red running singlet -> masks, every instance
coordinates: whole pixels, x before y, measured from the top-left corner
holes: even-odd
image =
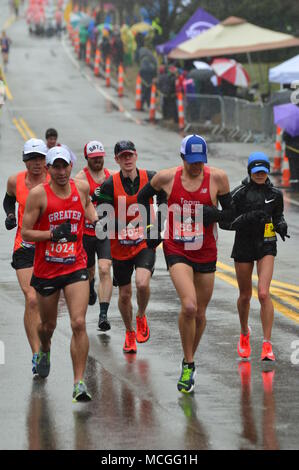
[[[182,256],[191,261],[197,263],[207,263],[217,261],[217,224],[212,224],[203,229],[203,241],[200,249],[186,249],[186,244],[184,239],[176,239],[176,231],[174,225],[174,219],[171,214],[168,218],[165,234],[166,234],[163,244],[164,251],[166,255],[175,255]],[[178,167],[175,176],[172,190],[168,202],[168,208],[173,205],[179,205],[183,213],[183,205],[188,205],[193,214],[195,213],[195,208],[197,204],[212,206],[213,205],[210,194],[210,168],[204,165],[204,177],[201,185],[196,191],[192,192],[188,191],[183,187],[181,179],[183,167]],[[189,242],[187,246],[193,245]],[[202,239],[202,230],[201,237]]]
[[[36,242],[34,265],[34,275],[39,278],[50,279],[71,273],[78,270],[86,268],[87,264],[87,257],[82,242],[83,235],[84,215],[85,212],[81,202],[80,195],[73,180],[70,180],[71,192],[70,196],[66,199],[62,199],[55,194],[48,183],[44,183],[44,187],[47,197],[47,207],[36,225],[36,230],[52,230],[59,225],[70,220],[72,225],[72,233],[77,235],[77,240],[73,242],[60,243],[56,243],[50,240],[43,242]]]
[[[96,182],[91,175],[88,169],[88,167],[84,167],[83,170],[86,176],[90,188],[89,193],[92,197],[96,189],[102,185]],[[84,228],[84,234],[91,236],[96,236],[95,233],[94,225],[89,221],[85,217]],[[104,181],[110,177],[110,173],[105,167],[104,169],[105,177]],[[95,207],[96,207],[96,203],[93,203]]]

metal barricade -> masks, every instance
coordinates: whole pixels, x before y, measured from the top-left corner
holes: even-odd
[[[213,133],[224,133],[227,138],[236,139],[244,142],[253,141],[261,142],[260,141],[273,139],[275,131],[272,107],[267,104],[250,102],[246,100],[235,97],[212,95],[186,94],[185,101],[186,130],[190,127],[204,127],[205,130],[209,130]]]

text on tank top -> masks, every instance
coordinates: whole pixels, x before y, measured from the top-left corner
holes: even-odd
[[[37,229],[42,230],[54,230],[56,227],[69,220],[71,223],[71,233],[77,236],[77,240],[59,243],[51,240],[43,242],[36,242],[36,247],[34,265],[34,272],[35,276],[43,278],[52,278],[70,273],[86,267],[86,254],[82,244],[84,217],[84,210],[79,193],[73,180],[70,180],[71,195],[65,199],[58,197],[53,191],[49,184],[45,182],[44,187],[47,198],[47,206],[45,211],[40,218]]]
[[[178,167],[175,176],[172,190],[168,200],[168,208],[174,209],[174,217],[170,213],[167,220],[166,235],[164,242],[164,249],[167,254],[174,254],[181,255],[193,261],[204,262],[214,261],[217,256],[217,249],[216,245],[217,235],[217,228],[215,224],[212,224],[207,227],[203,227],[202,222],[194,216],[200,214],[202,205],[213,206],[210,193],[210,168],[204,165],[204,176],[201,184],[197,190],[191,192],[185,189],[182,183],[182,167]],[[178,209],[184,216],[184,221],[175,217],[175,210]]]

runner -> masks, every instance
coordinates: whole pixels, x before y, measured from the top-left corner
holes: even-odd
[[[46,130],[45,136],[47,144],[48,149],[49,149],[58,145],[57,142],[58,137],[58,133],[56,129],[52,128],[50,128]]]
[[[107,237],[105,240],[100,240],[96,237],[94,226],[90,221],[85,220],[83,240],[84,248],[87,254],[87,266],[89,274],[90,290],[89,301],[89,305],[94,305],[97,299],[97,295],[94,288],[95,282],[95,260],[97,254],[98,260],[98,267],[100,282],[99,281],[98,291],[100,310],[98,326],[101,331],[105,331],[110,330],[111,326],[107,318],[107,315],[112,294],[112,285],[111,268],[112,262],[110,248],[110,241]],[[108,179],[110,175],[116,172],[104,168],[104,161],[105,151],[101,142],[97,141],[89,141],[84,148],[84,155],[87,161],[87,166],[75,176],[77,178],[86,181],[89,185],[89,194],[92,199],[96,188],[100,188],[104,181]]]
[[[166,232],[164,239],[164,253],[172,281],[177,291],[181,304],[181,309],[179,317],[179,328],[184,355],[181,370],[181,375],[177,385],[179,391],[185,393],[192,393],[196,373],[194,361],[194,356],[206,325],[206,310],[213,292],[217,255],[217,230],[215,222],[232,217],[231,199],[228,178],[224,171],[213,167],[206,166],[207,160],[207,146],[205,140],[199,135],[189,135],[182,140],[181,147],[181,155],[183,166],[175,167],[158,172],[151,181],[139,194],[138,201],[143,204],[158,191],[163,190],[167,193],[168,203],[168,213],[174,213],[173,217],[168,217]],[[221,204],[223,211],[216,209],[217,199]],[[150,239],[146,240],[150,246],[154,246],[155,240]],[[203,225],[201,212],[203,212]],[[159,243],[159,237],[156,242]]]
[[[8,70],[7,69],[8,60],[9,56],[9,52],[11,41],[6,35],[6,33],[3,29],[1,38],[0,40],[1,44],[2,62],[3,60],[4,71]]]
[[[251,331],[248,322],[250,306],[250,301],[252,294],[252,276],[255,260],[257,263],[258,287],[258,296],[261,308],[260,312],[264,337],[261,355],[261,361],[275,361],[275,356],[272,349],[271,336],[274,317],[274,310],[269,291],[274,268],[274,258],[277,253],[277,232],[285,242],[285,237],[289,237],[287,224],[283,215],[283,199],[282,192],[273,186],[268,177],[270,170],[269,158],[263,152],[254,152],[248,157],[248,177],[243,180],[241,185],[232,190],[232,196],[236,210],[236,219],[230,224],[220,224],[222,228],[236,231],[234,244],[231,257],[235,260],[235,267],[239,290],[239,296],[237,304],[241,328],[241,332],[237,350],[240,358],[249,358],[251,353],[250,338]]]
[[[27,337],[33,354],[32,363],[32,370],[34,377],[36,374],[36,362],[40,344],[38,334],[38,326],[40,322],[40,317],[35,290],[30,285],[33,270],[34,250],[34,243],[28,243],[23,240],[21,234],[22,223],[26,200],[28,196],[29,190],[46,181],[47,175],[45,164],[45,156],[47,152],[47,148],[44,142],[39,139],[31,139],[24,143],[23,160],[26,166],[26,170],[9,177],[7,184],[7,189],[3,204],[6,215],[5,225],[7,230],[17,229],[14,245],[11,265],[16,271],[17,278],[25,298],[24,324]],[[15,214],[16,204],[18,202],[18,215],[17,220]]]
[[[134,228],[132,221],[138,219],[138,212],[134,215],[128,215],[128,208],[137,208],[137,194],[156,173],[136,168],[137,154],[134,143],[130,141],[118,141],[114,149],[115,161],[120,167],[120,171],[109,178],[101,187],[99,193],[96,191],[95,195],[98,203],[105,203],[114,206],[116,225],[116,238],[110,238],[113,269],[113,284],[119,287],[119,309],[126,328],[126,335],[123,349],[124,353],[137,353],[136,342],[143,343],[149,340],[150,332],[145,314],[150,296],[150,279],[154,270],[155,258],[155,252],[152,248],[148,248],[144,239],[143,227]],[[133,325],[132,289],[131,280],[134,269],[136,270],[137,303],[138,307],[136,318],[137,327],[136,334]],[[119,200],[124,201],[124,207],[119,212]],[[162,202],[161,195],[158,204]],[[97,236],[101,235],[98,229]],[[98,228],[102,227],[99,222]]]
[[[85,319],[89,295],[88,272],[86,268],[86,255],[82,241],[83,235],[84,215],[90,220],[95,222],[98,218],[89,196],[88,185],[82,181],[75,182],[69,178],[72,170],[71,155],[65,147],[54,147],[47,152],[46,161],[51,181],[35,188],[29,193],[23,220],[22,235],[27,242],[32,241],[36,242],[36,249],[33,274],[31,284],[37,292],[37,297],[40,310],[41,322],[38,330],[41,346],[37,361],[37,371],[40,377],[46,378],[50,371],[50,353],[51,339],[56,326],[60,291],[63,290],[70,316],[72,332],[71,347],[71,355],[73,364],[74,380],[73,401],[89,401],[91,397],[83,380],[89,346],[89,342],[86,330]]]

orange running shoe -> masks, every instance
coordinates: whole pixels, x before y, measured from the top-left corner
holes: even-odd
[[[248,327],[248,331],[247,335],[245,335],[241,333],[237,348],[238,353],[241,358],[249,358],[251,353],[250,340],[251,329],[252,328]]]
[[[270,341],[264,341],[263,343],[261,355],[261,360],[264,361],[275,361],[275,356],[272,350],[272,345]]]
[[[123,352],[126,353],[137,353],[136,340],[135,332],[134,330],[132,331],[126,331],[126,335],[125,342],[123,348]]]
[[[149,340],[150,335],[150,331],[148,325],[146,316],[144,315],[143,317],[137,316],[136,317],[137,328],[136,339],[138,343],[143,343]]]

